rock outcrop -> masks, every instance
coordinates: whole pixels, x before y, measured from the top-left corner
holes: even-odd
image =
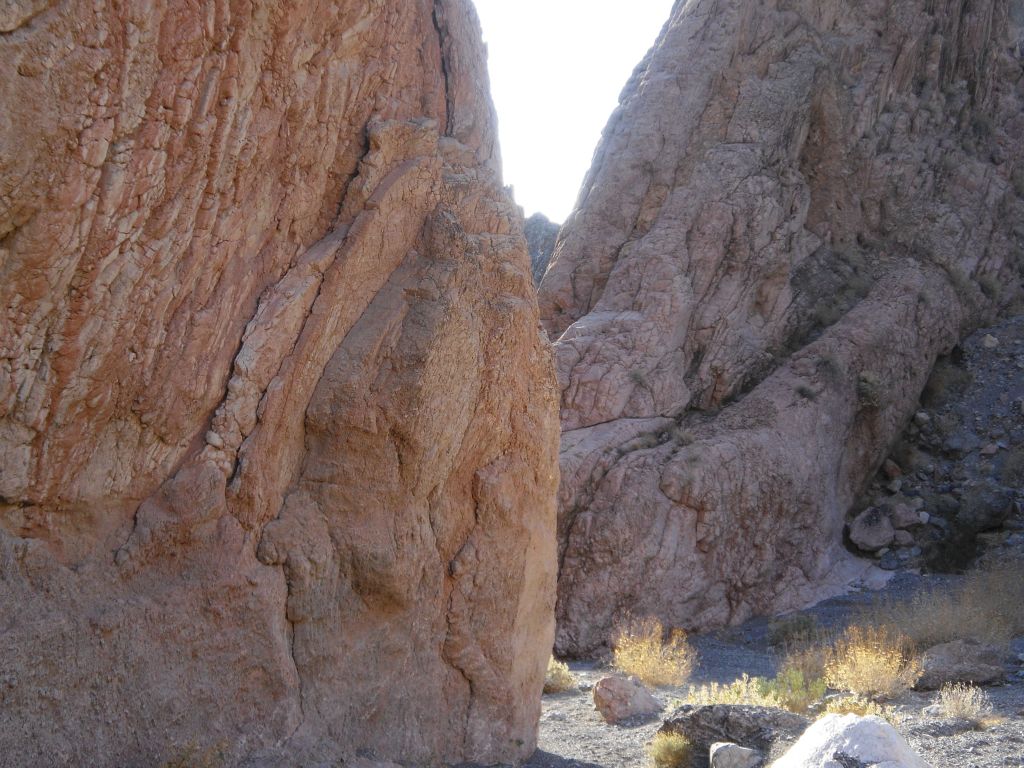
[[[532,753],[553,627],[557,466],[557,392],[538,318],[519,213],[502,187],[480,31],[469,0],[335,1],[73,4],[42,1],[7,4],[0,12],[0,307],[0,766],[159,765],[191,749],[224,751],[227,764],[312,765],[352,755],[417,763],[512,762]]]
[[[553,253],[560,227],[558,224],[551,222],[544,214],[536,213],[525,220],[524,231],[527,241],[531,262],[531,269],[535,283],[539,284],[543,277]]]
[[[984,0],[974,3],[872,0],[866,3],[693,0],[677,4],[661,36],[627,85],[540,287],[541,315],[556,346],[563,430],[557,649],[564,653],[588,653],[607,642],[611,629],[626,613],[657,615],[664,623],[692,629],[738,622],[755,613],[781,611],[805,603],[848,579],[849,557],[842,548],[844,517],[913,410],[935,359],[997,305],[1018,293],[1024,214],[1022,32],[1024,5],[1018,0]]]

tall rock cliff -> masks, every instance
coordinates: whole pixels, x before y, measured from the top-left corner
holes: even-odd
[[[0,766],[158,765],[192,750],[223,749],[229,765],[312,765],[353,753],[414,762],[513,761],[533,751],[543,672],[553,633],[558,393],[538,318],[519,215],[502,186],[480,32],[469,0],[330,0],[80,3],[27,0],[0,9],[0,464]]]
[[[542,317],[556,345],[563,429],[557,648],[583,654],[607,641],[611,627],[628,612],[657,615],[669,624],[693,628],[720,625],[797,605],[848,576],[841,543],[843,516],[911,412],[935,359],[993,307],[1018,291],[1024,231],[1024,91],[1021,0],[872,0],[850,3],[792,0],[679,0],[657,43],[626,86],[540,288]]]

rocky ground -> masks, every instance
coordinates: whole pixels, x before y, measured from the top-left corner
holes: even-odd
[[[965,577],[954,572],[973,562],[1013,552],[1024,553],[1024,517],[1021,513],[1024,442],[1024,316],[1017,316],[973,335],[946,361],[941,362],[923,400],[922,406],[850,521],[870,511],[889,524],[888,541],[869,554],[895,575],[881,591],[855,591],[804,610],[822,630],[839,630],[878,601],[903,599],[922,589],[953,590]],[[984,730],[967,730],[926,711],[936,698],[936,693],[910,692],[894,703],[896,726],[918,753],[935,768],[1024,768],[1024,637],[1011,642],[1005,683],[985,688],[1000,721]],[[600,661],[569,664],[580,684],[577,691],[545,696],[538,751],[527,765],[531,768],[620,767],[648,765],[645,749],[662,724],[662,716],[625,725],[607,725],[593,706],[592,687],[610,669]],[[692,637],[700,658],[692,683],[731,682],[742,675],[771,676],[778,670],[778,653],[770,641],[772,621],[761,618],[729,630]],[[670,714],[674,700],[683,697],[684,689],[661,689],[655,693]]]

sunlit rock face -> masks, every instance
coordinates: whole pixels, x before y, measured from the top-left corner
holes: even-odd
[[[548,346],[542,338],[520,215],[501,185],[480,31],[469,0],[181,2],[57,3],[9,3],[0,12],[0,307],[0,765],[155,765],[214,748],[228,764],[311,765],[360,753],[416,763],[512,762],[533,752],[543,673],[553,636],[558,399]]]
[[[565,653],[587,653],[607,642],[611,627],[627,612],[656,615],[670,625],[704,629],[795,606],[834,587],[851,576],[841,545],[842,517],[913,409],[934,360],[993,308],[1017,292],[1024,225],[1022,33],[1024,3],[1001,1],[764,2],[692,0],[678,3],[660,37],[623,92],[540,287],[541,314],[556,347],[563,429],[559,526],[560,568],[557,647]]]

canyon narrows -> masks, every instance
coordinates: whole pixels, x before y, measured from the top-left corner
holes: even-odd
[[[0,266],[4,317],[0,347],[0,765],[158,765],[191,749],[220,745],[231,764],[306,765],[361,754],[420,763],[518,761],[533,752],[543,676],[553,633],[558,426],[557,397],[548,344],[542,338],[520,215],[502,186],[479,24],[469,0],[181,2],[61,3],[42,0],[7,4],[0,12]]]
[[[669,625],[699,630],[793,608],[844,584],[853,576],[841,544],[844,516],[906,422],[936,359],[1019,288],[1020,255],[1024,241],[1023,3],[1001,1],[746,2],[742,0],[679,1],[659,39],[627,85],[540,286],[541,314],[556,348],[563,430],[559,525],[560,562],[557,649],[568,655],[590,654],[608,642],[613,627],[628,614],[657,616]]]

